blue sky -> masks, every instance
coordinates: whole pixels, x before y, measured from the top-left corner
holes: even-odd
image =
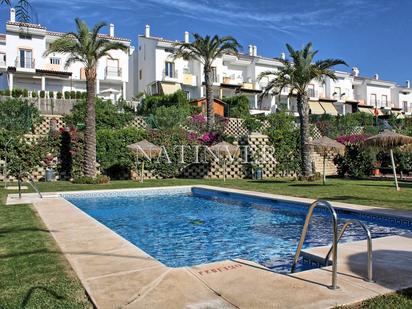
[[[312,41],[321,58],[331,57],[344,59],[350,66],[359,66],[362,76],[371,76],[377,72],[382,79],[393,80],[403,84],[406,79],[412,79],[412,17],[412,1],[406,0],[275,0],[271,1],[259,0],[196,0],[34,0],[30,0],[37,13],[38,22],[53,31],[62,31],[73,30],[75,16],[84,19],[91,25],[99,21],[113,22],[116,26],[116,35],[129,38],[136,44],[138,34],[143,34],[145,24],[151,24],[152,35],[160,36],[171,39],[182,39],[185,30],[202,34],[234,35],[246,51],[249,44],[257,45],[259,54],[271,57],[279,56],[287,42],[298,48],[308,41]],[[8,20],[8,10],[2,5],[0,17],[2,21]]]

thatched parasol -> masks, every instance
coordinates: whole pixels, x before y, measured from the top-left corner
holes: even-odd
[[[240,152],[240,151],[239,147],[224,141],[210,147],[210,150],[215,153],[218,157],[223,157],[223,178],[225,182],[226,180],[226,157],[232,157],[239,156]]]
[[[150,160],[152,158],[157,156],[161,153],[162,149],[162,148],[151,143],[146,140],[142,140],[142,141],[127,146],[128,149],[135,153],[136,157],[136,168],[137,166],[138,158],[141,157],[141,158]],[[144,160],[142,160],[141,167],[141,178],[140,182],[143,182],[144,176]]]
[[[309,144],[314,147],[314,149],[323,155],[323,184],[327,183],[326,182],[326,157],[328,152],[331,151],[339,153],[343,153],[345,150],[345,146],[342,144],[326,136],[321,137],[321,138],[311,141]]]
[[[393,149],[405,145],[412,144],[412,137],[407,136],[403,135],[390,131],[385,131],[373,136],[368,138],[364,141],[364,145],[370,147],[387,150],[390,149],[391,162],[394,176],[395,184],[397,191],[401,191],[398,184],[396,172],[396,168],[393,153]]]

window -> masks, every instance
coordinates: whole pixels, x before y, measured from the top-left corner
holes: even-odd
[[[165,73],[164,75],[168,77],[172,77],[171,78],[175,77],[174,66],[176,65],[172,62],[165,62]]]
[[[406,112],[404,113],[409,112],[408,107],[408,102],[407,101],[403,101],[403,111]]]
[[[50,59],[50,64],[55,65],[60,65],[60,58],[57,58],[53,57],[51,58]]]
[[[190,100],[190,92],[188,91],[184,91],[186,96],[186,99],[189,100]]]
[[[139,72],[139,78],[141,81],[142,77],[142,69],[140,69]]]
[[[17,64],[21,67],[19,68],[34,68],[34,61],[32,55],[32,50],[22,49],[20,49],[19,52],[19,59]]]
[[[335,87],[334,90],[333,96],[338,98],[339,100],[341,97],[341,88],[339,87]]]
[[[373,105],[371,106],[377,107],[377,98],[376,94],[371,94],[370,97],[370,105]]]
[[[388,107],[388,104],[387,95],[382,95],[381,98],[381,106],[384,107]]]
[[[315,91],[314,86],[313,84],[309,84],[307,89],[307,93],[309,97],[315,97]]]
[[[31,38],[33,37],[29,34],[25,33],[20,33],[19,36],[20,39],[29,40],[33,39]]]

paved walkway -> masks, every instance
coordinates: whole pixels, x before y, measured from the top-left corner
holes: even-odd
[[[35,208],[80,279],[95,304],[100,308],[327,308],[356,302],[401,288],[412,286],[412,238],[396,236],[374,239],[374,267],[376,283],[369,283],[364,281],[366,246],[361,242],[340,245],[339,250],[338,280],[339,290],[333,291],[328,288],[331,281],[330,267],[312,270],[286,276],[274,273],[257,264],[241,260],[225,261],[192,267],[176,268],[167,267],[63,199],[54,195],[47,198],[33,200]],[[318,248],[306,251],[314,256],[324,256],[326,248]]]

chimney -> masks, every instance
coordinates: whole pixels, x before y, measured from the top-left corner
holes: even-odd
[[[253,46],[252,45],[248,45],[248,52],[249,56],[253,56]]]
[[[357,67],[353,67],[352,70],[352,75],[356,77],[358,77],[360,72],[358,68]]]
[[[286,55],[283,51],[280,56],[281,59],[286,60]]]
[[[185,43],[189,43],[189,33],[190,32],[186,31],[184,33],[184,41]]]
[[[410,80],[406,80],[406,84],[405,82],[406,85],[406,88],[410,88]]]
[[[253,55],[256,56],[257,56],[257,47],[255,44],[253,47]]]
[[[378,74],[374,74],[374,78],[375,80],[379,80],[379,75]]]
[[[114,37],[115,35],[115,27],[113,23],[112,22],[109,26],[109,33],[110,37]]]
[[[146,25],[145,28],[145,37],[150,37],[150,25]]]
[[[10,22],[15,22],[16,20],[16,12],[14,8],[11,8],[10,11]]]

